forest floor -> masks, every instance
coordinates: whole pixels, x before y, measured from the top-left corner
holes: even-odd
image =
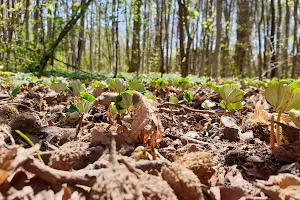
[[[110,103],[116,100],[117,93],[87,87],[89,91],[96,99],[89,112],[85,115],[70,113],[70,101],[75,100],[72,91],[57,92],[44,84],[38,83],[23,85],[17,95],[11,98],[11,86],[2,81],[0,95],[0,199],[109,199],[113,200],[130,199],[163,199],[167,200],[178,199],[188,200],[205,199],[228,200],[249,199],[300,199],[300,185],[298,157],[298,133],[294,141],[278,146],[272,154],[270,146],[270,131],[267,116],[272,110],[264,99],[264,89],[250,86],[244,88],[244,105],[241,110],[225,113],[219,105],[222,99],[219,94],[210,89],[198,84],[191,103],[179,103],[170,107],[168,96],[170,92],[177,93],[181,101],[182,94],[172,87],[165,89],[148,88],[157,98],[154,104],[144,103],[139,109],[131,107],[129,114],[112,116],[108,111]],[[209,110],[203,111],[202,104],[206,99],[217,104]],[[31,145],[14,131],[19,130],[35,144]],[[132,102],[142,101],[143,97],[137,95]],[[38,158],[40,154],[42,163]]]

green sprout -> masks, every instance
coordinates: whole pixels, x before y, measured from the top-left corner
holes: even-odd
[[[270,105],[274,107],[275,111],[278,113],[276,122],[280,122],[281,117],[283,112],[289,111],[292,109],[300,109],[300,89],[292,87],[293,86],[287,85],[286,85],[277,81],[271,81],[268,88],[265,91],[265,97],[267,101]],[[276,137],[278,145],[282,144],[281,143],[281,138],[280,127],[276,128]]]
[[[34,145],[34,144],[29,137],[25,135],[25,134],[18,130],[15,130],[16,133],[26,141],[29,145],[33,147]],[[40,162],[44,164],[44,163],[38,151],[36,151],[37,156],[40,161]]]
[[[222,100],[220,104],[220,105],[224,110],[224,115],[225,115],[227,111],[234,111],[238,110],[242,108],[242,103],[244,95],[244,93],[237,85],[233,84],[226,84],[219,88],[219,91],[221,98],[222,96]]]

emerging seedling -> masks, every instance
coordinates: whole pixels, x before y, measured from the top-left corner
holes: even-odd
[[[30,139],[30,138],[25,135],[25,134],[18,130],[15,130],[16,133],[21,137],[30,145],[31,145],[33,148],[34,144]],[[40,161],[40,162],[44,164],[44,163],[38,151],[36,151],[37,156]]]
[[[282,84],[282,83],[275,81],[277,82],[271,82],[269,86],[265,91],[265,97],[268,103],[273,106],[276,112],[278,113],[276,121],[279,123],[283,112],[289,111],[292,109],[300,109],[300,89],[295,88],[291,86]],[[276,136],[277,144],[281,146],[281,135],[279,125],[276,129]]]
[[[226,84],[219,88],[219,91],[221,98],[222,96],[222,101],[221,101],[220,105],[224,110],[224,115],[225,115],[227,111],[234,111],[238,110],[242,108],[242,103],[244,95],[244,91],[238,88],[238,86],[234,84]]]

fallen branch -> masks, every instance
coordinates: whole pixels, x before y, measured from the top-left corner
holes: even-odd
[[[72,184],[78,184],[82,185],[91,186],[96,182],[96,177],[97,177],[102,173],[106,170],[105,169],[93,170],[89,170],[84,172],[78,171],[71,172],[54,169],[41,163],[38,160],[31,158],[24,164],[23,168],[28,171],[34,174],[52,186],[55,187],[59,184],[65,184],[63,183]]]
[[[9,166],[4,169],[4,170],[9,171],[12,173],[19,167],[23,165],[29,158],[30,156],[40,149],[40,145],[39,144],[35,144],[33,147],[26,149],[24,149],[19,152],[19,149],[16,156],[10,163]]]
[[[174,106],[172,107],[182,108],[186,111],[189,112],[193,112],[205,114],[211,114],[217,116],[219,119],[218,113],[217,115],[217,111],[201,110],[190,108],[186,106],[178,104],[175,104],[170,102],[166,102],[166,103],[161,104],[157,106],[158,108],[167,107]]]
[[[34,174],[52,186],[57,188],[57,185],[66,183],[69,184],[76,184],[88,186],[93,186],[96,181],[96,178],[107,170],[107,168],[97,169],[98,170],[72,171],[72,172],[54,169],[41,163],[37,160],[31,157],[23,166],[24,169]],[[164,165],[168,165],[170,162],[163,160],[157,160],[153,161],[141,161],[137,162],[132,166],[143,171],[154,169],[160,170]],[[125,167],[124,164],[116,167],[121,169]],[[122,163],[122,159],[118,160]]]

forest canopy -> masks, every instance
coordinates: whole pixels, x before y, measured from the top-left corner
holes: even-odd
[[[202,76],[223,77],[235,76],[250,77],[298,77],[300,72],[299,63],[300,40],[299,35],[299,0],[207,0],[203,1],[197,0],[94,0],[69,1],[59,0],[0,0],[0,65],[3,70],[41,71],[48,69],[83,71],[104,73],[136,72],[140,74],[152,72],[169,73],[179,72],[184,77],[190,74]]]

